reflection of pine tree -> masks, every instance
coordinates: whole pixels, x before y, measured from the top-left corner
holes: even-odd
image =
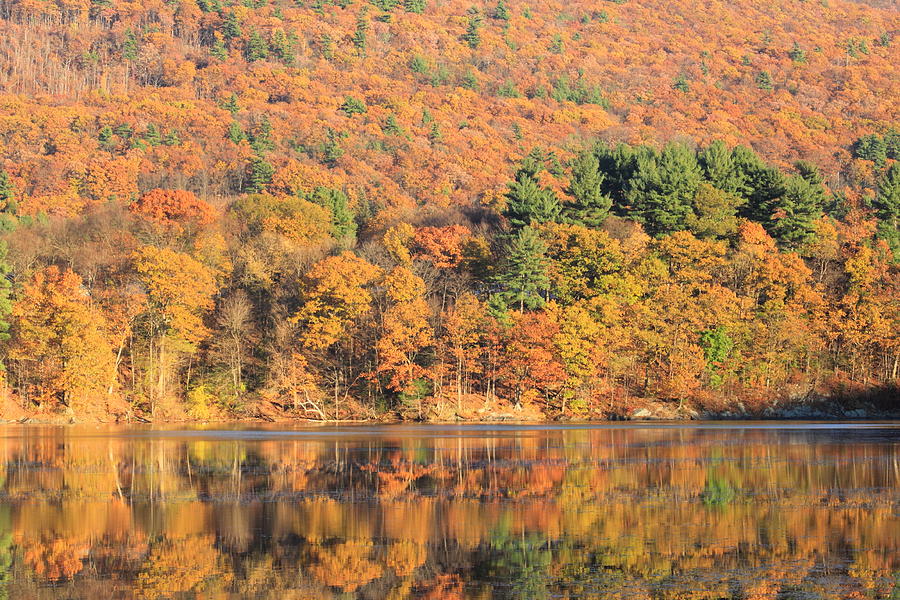
[[[728,480],[712,471],[707,475],[707,480],[701,495],[703,502],[706,506],[723,506],[728,504],[733,501],[736,495],[736,491]]]
[[[517,535],[502,526],[492,532],[490,544],[481,551],[482,555],[475,563],[483,572],[478,573],[480,579],[507,581],[510,586],[499,593],[498,598],[538,600],[550,598],[549,586],[552,580],[549,572],[552,559],[552,550],[547,540],[541,536],[533,533]]]

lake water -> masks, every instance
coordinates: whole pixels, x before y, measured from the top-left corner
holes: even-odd
[[[720,423],[521,426],[370,426],[284,430],[249,428],[166,429],[9,426],[0,428],[2,461],[0,496],[0,598],[74,598],[481,599],[877,599],[900,598],[900,424]]]

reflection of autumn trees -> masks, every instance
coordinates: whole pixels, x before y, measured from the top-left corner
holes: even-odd
[[[370,542],[348,541],[329,546],[321,546],[313,551],[315,563],[310,567],[310,573],[317,579],[328,586],[339,588],[346,592],[351,592],[377,578],[381,575],[381,569],[379,565],[371,560],[372,545]]]
[[[597,598],[780,598],[787,589],[819,594],[822,598],[889,597],[898,570],[896,449],[865,438],[785,430],[628,429],[496,432],[490,436],[417,438],[386,430],[375,437],[214,441],[204,436],[134,439],[81,436],[77,430],[33,429],[32,435],[6,439],[4,488],[10,509],[11,572],[27,571],[34,582],[59,580],[81,589],[118,573],[116,585],[145,597],[168,597],[178,592],[210,596],[238,589],[243,596],[317,598],[374,594],[380,597],[489,598],[540,597],[545,593],[581,598],[591,589]],[[707,502],[712,485],[734,491]],[[702,593],[695,587],[699,576],[705,583]]]
[[[76,542],[63,538],[58,538],[47,541],[37,541],[26,543],[24,549],[24,559],[38,577],[44,578],[50,581],[57,581],[63,579],[69,579],[82,570],[83,566],[82,560],[87,556],[89,548],[88,544],[84,542]]]
[[[135,587],[138,597],[152,599],[170,597],[174,593],[210,594],[219,588],[228,584],[233,576],[222,564],[223,558],[214,546],[214,537],[207,535],[182,538],[166,539],[153,545],[141,571],[137,576]]]
[[[401,540],[390,545],[387,552],[386,563],[388,567],[392,569],[397,576],[402,578],[410,575],[420,566],[426,561],[426,551],[425,547],[412,541]]]

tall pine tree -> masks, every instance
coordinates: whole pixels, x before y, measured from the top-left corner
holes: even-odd
[[[900,260],[900,163],[894,163],[884,174],[878,183],[876,196],[873,201],[873,207],[879,220],[878,235],[888,243],[893,250],[896,260]]]
[[[480,31],[482,23],[482,17],[480,12],[477,8],[473,7],[468,11],[469,18],[466,31],[461,38],[468,44],[471,49],[477,49],[481,42]]]
[[[357,16],[356,29],[352,39],[353,44],[356,49],[357,53],[360,57],[365,57],[367,52],[367,33],[369,29],[369,24],[367,16],[368,12],[368,7],[363,7]]]
[[[507,305],[516,307],[521,311],[526,309],[533,310],[543,306],[549,285],[549,279],[547,272],[546,245],[535,230],[529,226],[521,228],[507,243],[505,264],[494,280],[502,289],[499,295]]]
[[[0,341],[5,341],[10,338],[9,329],[10,329],[9,316],[12,310],[11,289],[11,284],[9,280],[9,275],[11,271],[11,267],[8,260],[8,248],[6,242],[0,240]],[[0,370],[5,370],[5,367],[0,362]]]
[[[538,224],[557,220],[561,210],[559,199],[554,191],[542,188],[536,178],[542,169],[533,159],[526,159],[516,174],[515,181],[508,183],[507,200],[507,205],[504,213],[513,229],[516,230],[534,224]]]
[[[814,221],[821,217],[824,194],[820,185],[813,185],[802,176],[798,175],[786,179],[783,193],[768,204],[769,217],[762,222],[771,236],[787,247],[798,247],[808,240],[815,234]]]
[[[691,213],[693,201],[702,179],[701,171],[694,151],[683,144],[673,144],[666,145],[658,158],[651,155],[638,156],[635,173],[629,181],[625,197],[630,207],[630,217],[644,224],[648,232],[654,235],[665,234],[684,229],[687,216]]]
[[[11,231],[16,227],[16,219],[18,207],[13,186],[6,171],[0,169],[0,233]]]
[[[354,212],[350,209],[348,199],[345,193],[335,189],[319,186],[309,195],[309,200],[328,209],[332,215],[332,236],[346,246],[352,245],[356,235],[357,229]]]
[[[732,152],[732,157],[735,167],[740,175],[740,185],[737,193],[746,200],[741,210],[741,216],[764,224],[771,216],[774,203],[785,191],[785,176],[777,169],[767,166],[754,151],[744,146],[736,146]]]
[[[563,208],[564,219],[571,223],[592,227],[599,227],[607,217],[612,203],[611,199],[603,193],[602,188],[604,176],[599,170],[599,162],[593,152],[583,151],[572,161],[572,172],[570,185],[567,191],[573,197],[573,201]]]
[[[246,51],[246,57],[249,62],[253,62],[266,59],[269,55],[269,49],[268,45],[257,31],[253,30],[250,34]]]
[[[728,148],[725,143],[720,140],[716,140],[698,153],[698,160],[703,170],[704,176],[715,188],[730,193],[740,193],[744,182],[743,174],[736,166],[732,153]]]

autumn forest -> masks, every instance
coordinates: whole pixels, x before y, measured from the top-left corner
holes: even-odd
[[[900,14],[891,0],[688,1],[370,0],[0,0],[0,345],[3,418],[89,421],[266,419],[363,420],[601,419],[627,417],[648,404],[665,406],[671,415],[777,416],[784,407],[821,403],[897,412],[900,367]]]

